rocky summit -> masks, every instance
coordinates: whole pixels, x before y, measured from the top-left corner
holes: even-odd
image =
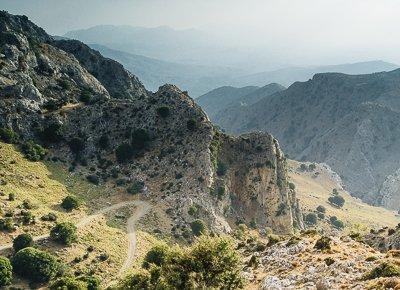
[[[185,92],[172,85],[164,85],[155,93],[148,92],[137,78],[115,61],[105,58],[101,54],[78,41],[56,40],[23,16],[14,16],[2,11],[0,17],[1,36],[0,41],[1,56],[0,61],[0,127],[19,136],[19,145],[33,142],[47,148],[49,159],[66,161],[70,166],[70,170],[80,172],[96,183],[112,184],[120,180],[131,186],[127,190],[141,193],[145,199],[151,200],[164,210],[176,230],[175,234],[184,233],[195,219],[202,219],[212,231],[229,232],[236,223],[244,222],[258,226],[267,226],[279,233],[291,233],[294,229],[303,227],[301,215],[295,191],[288,186],[285,157],[276,139],[270,135],[256,133],[235,137],[227,135],[214,128],[206,115]]]

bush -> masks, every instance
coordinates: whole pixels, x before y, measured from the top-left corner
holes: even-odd
[[[57,215],[51,212],[47,214],[42,216],[41,219],[41,220],[46,221],[56,221],[57,219]]]
[[[144,187],[144,182],[142,181],[135,181],[132,185],[127,188],[127,192],[130,194],[137,194],[143,191]]]
[[[0,288],[4,287],[2,286],[10,285],[12,281],[12,266],[9,259],[5,257],[1,256],[0,257]]]
[[[22,146],[22,151],[27,159],[34,162],[44,159],[42,158],[47,154],[47,150],[38,144],[37,144],[32,141],[26,141]]]
[[[305,222],[311,225],[315,225],[317,222],[317,215],[314,213],[308,213],[305,217]]]
[[[39,134],[39,136],[43,142],[50,143],[55,143],[59,142],[63,140],[64,132],[64,128],[61,124],[57,123],[51,123],[42,130]]]
[[[71,210],[76,209],[78,208],[80,204],[78,199],[76,197],[72,196],[68,196],[64,198],[61,203],[61,207],[68,211],[73,211]]]
[[[323,251],[332,249],[331,248],[330,245],[331,239],[328,237],[324,236],[317,240],[314,246],[315,249]]]
[[[87,105],[88,103],[89,105],[92,99],[92,95],[93,93],[91,89],[87,88],[81,90],[81,94],[79,100]]]
[[[87,181],[95,185],[99,185],[100,181],[99,177],[96,175],[92,174],[90,175],[89,175],[86,177]]]
[[[324,260],[325,264],[328,266],[329,266],[335,263],[335,260],[331,257],[326,257]]]
[[[138,130],[134,130],[132,134],[131,147],[132,145],[133,150],[138,151],[139,151],[145,148],[150,139],[149,135],[147,131],[143,129],[136,129]]]
[[[310,163],[312,164],[309,164],[308,168],[310,171],[314,171],[316,169],[316,165],[314,163]]]
[[[43,108],[49,111],[54,111],[60,109],[64,104],[65,103],[59,100],[49,99],[43,106]]]
[[[19,138],[18,134],[13,131],[12,129],[6,128],[0,128],[0,140],[1,140],[6,143],[13,144],[17,143]]]
[[[157,113],[163,118],[165,118],[169,116],[170,115],[170,111],[169,107],[165,106],[164,106],[157,108]]]
[[[196,130],[198,125],[196,120],[194,119],[189,119],[187,122],[187,129],[191,131],[195,131]]]
[[[17,252],[22,249],[29,247],[32,247],[34,243],[32,236],[29,234],[24,233],[19,235],[13,240],[13,248],[15,252]]]
[[[49,288],[51,290],[86,290],[88,289],[87,284],[86,282],[78,280],[74,278],[70,277],[61,277],[51,284]]]
[[[135,152],[133,148],[130,144],[125,143],[118,146],[115,152],[117,161],[120,163],[126,163],[130,161],[134,155]]]
[[[142,267],[147,269],[150,268],[151,264],[158,266],[160,266],[164,264],[166,258],[168,253],[168,249],[167,245],[163,244],[159,243],[161,244],[152,247],[147,253],[145,257],[143,262]]]
[[[65,245],[69,245],[76,241],[77,239],[77,233],[76,235],[77,230],[76,226],[74,224],[67,222],[62,222],[53,227],[50,233],[51,238],[56,241]]]
[[[295,184],[291,182],[290,181],[288,185],[290,190],[295,190]]]
[[[99,138],[98,142],[98,146],[102,149],[106,149],[109,148],[110,144],[110,141],[108,135],[103,135]]]
[[[337,219],[333,220],[331,220],[331,224],[337,228],[340,229],[344,228],[344,224],[341,220]]]
[[[197,206],[195,205],[191,205],[193,206],[190,206],[188,210],[188,214],[192,216],[197,216],[199,210]]]
[[[364,279],[367,280],[373,279],[381,277],[389,277],[400,276],[400,268],[396,265],[388,262],[384,262],[381,264],[373,269],[369,273],[364,276]]]
[[[12,263],[15,272],[21,276],[35,282],[46,282],[53,278],[57,273],[60,268],[60,266],[55,257],[50,254],[40,250],[30,247],[18,251],[14,256]]]
[[[11,217],[7,217],[3,219],[0,219],[0,230],[12,231],[14,230],[13,219]]]
[[[345,202],[345,200],[342,196],[338,195],[332,195],[334,196],[330,196],[328,199],[329,202],[334,205],[341,208],[341,206],[342,208]]]
[[[230,239],[224,238],[212,238],[207,236],[203,236],[190,248],[183,250],[178,246],[174,248],[167,248],[161,251],[162,260],[157,260],[157,264],[153,264],[149,271],[142,270],[130,276],[122,282],[118,289],[222,289],[240,289],[244,287],[244,282],[241,276],[241,262],[239,254],[235,251],[234,244]]]
[[[83,139],[79,137],[73,137],[68,143],[69,146],[72,153],[76,154],[76,155],[81,153],[81,152],[85,150],[86,145],[84,139]]]
[[[227,171],[227,167],[223,162],[219,161],[218,160],[216,172],[218,176],[223,176],[225,175]]]
[[[205,224],[202,220],[197,219],[191,223],[191,229],[193,233],[195,236],[199,236],[203,234],[207,231],[207,228]]]
[[[324,206],[320,205],[316,208],[317,211],[321,213],[325,213],[326,212],[326,208]]]

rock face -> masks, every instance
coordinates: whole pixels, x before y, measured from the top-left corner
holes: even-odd
[[[278,233],[291,233],[295,227],[302,228],[302,220],[295,193],[288,188],[285,159],[276,140],[270,134],[254,134],[231,138],[215,129],[206,115],[192,99],[173,85],[164,85],[155,93],[148,92],[139,81],[119,64],[104,57],[78,41],[56,41],[23,16],[13,16],[5,12],[0,12],[0,24],[3,36],[0,51],[2,55],[0,77],[0,127],[11,129],[19,134],[21,142],[32,140],[49,148],[49,158],[69,161],[71,169],[90,176],[97,182],[124,185],[129,192],[143,194],[143,198],[153,199],[160,208],[164,209],[174,226],[174,235],[181,235],[190,230],[190,223],[196,219],[203,219],[211,229],[220,232],[227,231],[238,222],[252,223],[270,227]]]
[[[214,121],[229,132],[239,133],[257,130],[272,132],[280,141],[283,148],[294,159],[326,163],[339,173],[347,190],[355,196],[375,205],[383,205],[391,209],[400,209],[400,192],[395,185],[398,177],[400,154],[397,149],[400,144],[400,129],[396,125],[400,120],[400,70],[366,75],[347,75],[335,73],[317,74],[309,81],[295,83],[286,90],[263,99],[232,114],[225,113]]]

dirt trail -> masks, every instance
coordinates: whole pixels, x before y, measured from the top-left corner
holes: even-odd
[[[135,225],[138,220],[142,217],[150,210],[151,206],[150,204],[144,201],[134,200],[136,201],[127,201],[118,203],[102,209],[98,211],[92,215],[86,217],[76,224],[77,228],[81,228],[89,224],[93,220],[101,215],[120,208],[131,205],[136,205],[137,207],[133,215],[128,219],[127,224],[127,232],[129,244],[128,246],[126,258],[118,273],[118,277],[120,277],[131,267],[135,253],[136,249],[136,240]],[[50,237],[49,233],[42,235],[33,237],[33,241],[39,241]],[[0,245],[0,251],[12,248],[12,243],[10,244]]]

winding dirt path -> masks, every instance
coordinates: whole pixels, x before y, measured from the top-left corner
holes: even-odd
[[[92,215],[86,217],[76,224],[77,228],[81,228],[89,224],[93,220],[101,215],[120,208],[131,205],[136,205],[137,207],[133,215],[128,218],[127,223],[127,232],[129,244],[128,246],[126,258],[118,273],[118,278],[120,277],[132,266],[137,245],[136,238],[135,225],[138,220],[148,213],[152,205],[144,201],[136,200],[134,201],[127,201],[118,203],[102,209],[98,211]],[[42,235],[33,237],[33,241],[38,241],[49,238],[50,234],[46,234]],[[6,250],[12,248],[12,243],[8,244],[0,245],[0,251]]]

